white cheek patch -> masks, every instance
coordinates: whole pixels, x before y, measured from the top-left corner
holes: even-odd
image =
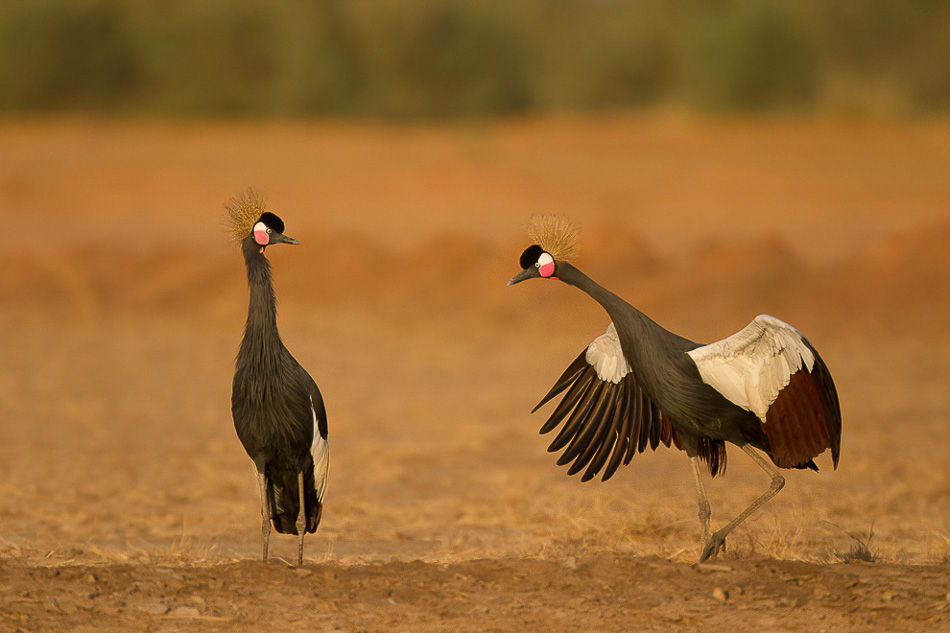
[[[269,242],[269,237],[266,225],[262,222],[259,222],[254,225],[253,232],[256,241],[259,245],[266,246]]]
[[[555,263],[553,257],[548,253],[544,252],[539,256],[538,261],[539,272],[542,277],[550,277],[554,274],[555,268]]]

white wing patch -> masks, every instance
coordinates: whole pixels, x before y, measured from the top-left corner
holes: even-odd
[[[328,441],[321,437],[311,395],[311,408],[313,416],[314,429],[313,430],[313,443],[311,449],[314,463],[315,485],[318,501],[322,504],[327,487],[328,481],[329,462],[330,460]]]
[[[752,412],[764,423],[768,409],[778,396],[781,390],[789,384],[791,376],[801,370],[803,366],[810,372],[813,368],[815,360],[814,354],[801,333],[793,327],[774,317],[767,315],[759,315],[747,326],[732,336],[687,352],[698,367],[702,380],[739,407]]]
[[[586,360],[596,371],[600,380],[616,384],[632,370],[624,354],[614,325],[612,321],[608,326],[606,333],[596,338],[589,346],[586,353]]]

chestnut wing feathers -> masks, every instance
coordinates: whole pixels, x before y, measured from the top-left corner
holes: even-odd
[[[815,352],[815,362],[811,371],[802,370],[791,376],[789,383],[780,393],[768,411],[763,428],[769,441],[773,462],[780,467],[802,468],[827,449],[831,449],[833,467],[837,468],[840,450],[841,423],[840,406],[832,378],[822,359]]]

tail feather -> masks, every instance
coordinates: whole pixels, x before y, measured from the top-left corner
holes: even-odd
[[[268,492],[271,502],[273,526],[278,533],[297,535],[296,523],[299,511],[299,502],[298,473],[290,471],[279,471],[268,474]],[[306,516],[306,533],[315,533],[322,514],[322,503],[318,497],[315,485],[314,466],[312,460],[308,460],[308,464],[304,471],[304,497]]]

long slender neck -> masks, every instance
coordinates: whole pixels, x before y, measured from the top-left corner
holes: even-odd
[[[249,236],[242,244],[250,294],[248,313],[242,345],[242,350],[255,356],[259,354],[263,357],[279,348],[280,342],[277,327],[276,298],[271,279],[270,264],[253,238]]]
[[[671,349],[684,349],[696,346],[691,341],[670,332],[618,296],[599,285],[571,264],[560,262],[557,267],[557,275],[560,280],[581,290],[590,296],[604,308],[621,334],[625,331],[632,335],[638,343],[635,349],[625,349],[625,353],[632,362],[634,355],[640,355],[641,351],[653,344]]]
[[[567,263],[559,262],[557,266],[557,275],[558,279],[581,290],[590,296],[604,308],[612,320],[616,321],[629,314],[637,316],[649,322],[649,319],[638,310],[616,295],[598,284],[581,271],[572,265]]]

